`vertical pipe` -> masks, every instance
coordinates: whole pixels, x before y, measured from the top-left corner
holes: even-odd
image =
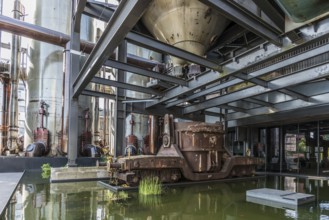
[[[92,144],[97,145],[99,145],[100,134],[99,129],[99,98],[97,97],[93,97],[93,105],[92,124],[93,122],[92,130],[93,128]],[[100,91],[100,86],[101,85],[97,84],[95,86],[95,91]]]
[[[0,126],[0,156],[6,148],[7,146],[7,140],[8,120],[8,107],[10,96],[10,79],[8,74],[3,74],[3,76],[1,78],[2,87],[1,108],[1,114],[0,121],[1,119]]]
[[[109,146],[109,128],[110,130],[109,121],[109,100],[106,98],[103,99],[104,104],[103,117],[103,145],[105,146]],[[102,70],[103,76],[101,77],[106,78],[106,70],[103,66],[103,72]],[[106,92],[105,86],[102,87],[103,92]]]
[[[20,36],[12,35],[11,53],[10,78],[10,83],[11,85],[9,107],[10,110],[9,115],[8,136],[8,140],[7,145],[8,149],[13,152],[17,151],[18,147],[17,143],[18,131],[18,78],[21,58],[20,57]],[[19,20],[21,11],[20,13],[21,5],[19,0],[15,0],[14,7],[14,18]]]
[[[3,0],[0,0],[0,13],[2,16],[3,12]],[[2,43],[2,31],[0,31],[0,46]],[[0,59],[1,57],[1,48],[3,47],[0,47]]]
[[[150,128],[149,135],[149,142],[150,154],[156,154],[157,147],[158,143],[158,121],[156,116],[152,115],[150,115],[149,118],[149,124]]]
[[[64,51],[64,62],[63,75],[64,73],[63,80],[63,89],[62,93],[63,95],[62,114],[62,125],[60,137],[60,143],[59,150],[60,150],[62,154],[67,153],[68,147],[68,140],[69,112],[69,98],[70,82],[69,84],[70,76],[70,58],[71,60],[70,53],[70,47],[68,43]]]

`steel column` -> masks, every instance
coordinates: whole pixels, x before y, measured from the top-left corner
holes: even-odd
[[[84,8],[85,4],[85,0],[80,0],[77,6],[75,0],[72,0],[72,6],[73,14],[72,12],[71,35],[71,41],[67,43],[67,48],[70,52],[70,59],[66,61],[67,68],[68,68],[66,73],[67,75],[65,80],[69,80],[69,118],[68,141],[68,166],[76,166],[76,161],[78,154],[78,117],[79,113],[78,110],[79,107],[78,102],[78,97],[73,97],[74,92],[73,87],[73,80],[79,72],[80,68],[79,64],[80,62],[79,55],[75,53],[72,53],[72,51],[80,51],[80,22],[82,10],[80,9]],[[77,10],[78,11],[74,11],[76,6]]]
[[[122,101],[119,97],[125,97],[126,94],[124,89],[118,88],[117,89],[116,93],[115,112],[115,130],[114,151],[114,155],[115,157],[123,155],[125,146],[125,129],[126,109],[126,104],[122,103]],[[127,58],[126,56],[127,52],[127,43],[128,42],[124,41],[119,45],[118,50],[117,57],[120,62],[126,62]],[[124,83],[125,81],[125,75],[126,77],[125,71],[119,70],[117,70],[116,79],[119,83]]]

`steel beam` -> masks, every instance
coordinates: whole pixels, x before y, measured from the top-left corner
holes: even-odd
[[[329,82],[325,80],[322,81],[309,83],[296,86],[292,87],[290,91],[295,91],[299,93],[304,92],[302,93],[307,93],[310,97],[308,101],[298,100],[293,100],[285,101],[267,106],[268,108],[264,107],[260,107],[248,110],[244,113],[239,112],[233,113],[229,113],[227,116],[227,120],[238,120],[244,118],[253,117],[257,115],[266,114],[273,114],[277,112],[283,111],[287,111],[297,109],[307,108],[325,104],[329,104]],[[244,99],[244,100],[257,103],[258,102],[264,106],[267,102],[252,98]]]
[[[258,126],[264,125],[269,126],[280,125],[290,123],[300,123],[306,121],[323,119],[327,119],[329,115],[328,111],[329,103],[324,105],[313,106],[306,108],[299,108],[288,111],[280,112],[269,114],[258,115],[251,117],[228,121],[228,127],[245,126],[249,125]]]
[[[288,111],[292,110],[305,108],[310,107],[312,107],[325,104],[329,104],[327,100],[329,100],[329,93],[319,95],[311,97],[315,101],[311,102],[305,102],[301,100],[294,100],[286,102],[279,103],[274,105],[273,106],[272,108],[262,107],[249,110],[244,113],[231,113],[227,115],[227,119],[228,121],[233,120],[237,120],[242,118],[246,118],[252,116],[266,114],[272,114],[278,112]]]
[[[170,45],[159,41],[149,37],[139,34],[135,32],[129,32],[126,37],[127,40],[132,43],[139,46],[153,50],[158,52],[170,54],[171,55],[191,62],[203,66],[207,67],[213,70],[220,70],[221,66],[218,64],[214,62],[202,57],[191,53],[186,51]]]
[[[92,82],[98,84],[106,85],[128,90],[133,91],[149,94],[159,96],[163,95],[162,94],[162,93],[153,89],[140,86],[138,86],[126,83],[116,81],[102,78],[98,77],[94,77],[91,81]]]
[[[263,106],[269,107],[273,107],[275,105],[269,102],[267,102],[254,98],[245,98],[247,99],[243,99],[248,102],[249,102]]]
[[[208,51],[208,55],[209,55],[213,52],[211,51],[216,51],[220,49],[226,45],[230,43],[234,40],[242,36],[249,31],[238,25],[234,25],[222,33],[219,37],[217,41],[219,43],[214,44]]]
[[[166,114],[171,114],[175,115],[176,118],[198,121],[204,121],[206,115],[202,114],[183,114],[183,108],[181,107],[175,107],[169,110],[164,107],[165,106],[160,105],[156,106],[153,108],[145,109],[145,103],[126,103],[128,109],[135,113],[149,115],[154,115],[163,116]]]
[[[271,60],[275,60],[276,58],[288,53],[302,48],[306,48],[315,41],[329,37],[326,35],[305,44],[284,52],[271,57],[253,65],[245,67],[239,70],[231,72],[223,76],[221,76],[217,73],[209,71],[196,77],[196,78],[188,82],[188,87],[175,87],[171,89],[164,94],[164,97],[152,103],[148,103],[146,107],[150,107],[170,100],[204,87],[217,82],[221,80],[230,76],[234,76],[241,73],[246,72],[251,67]],[[267,74],[289,65],[305,60],[309,58],[329,51],[329,45],[327,44],[321,47],[316,47],[315,49],[309,50],[291,57],[287,58],[275,63],[275,65],[271,65],[248,74],[247,80]],[[184,102],[201,97],[220,90],[226,88],[236,85],[245,81],[241,79],[233,79],[217,85],[210,87],[192,95],[183,99],[178,100],[174,102],[170,103],[168,107],[176,105],[180,103]],[[275,86],[268,83],[268,86],[274,87]]]
[[[234,112],[240,112],[247,113],[247,110],[243,108],[233,106],[226,104],[222,105],[219,106],[219,107],[224,109],[236,111]]]
[[[108,22],[117,7],[116,5],[106,4],[105,6],[104,3],[97,2],[93,1],[87,1],[83,14],[84,14],[91,17],[96,18],[103,21]]]
[[[239,73],[234,76],[241,79],[242,79],[248,82],[254,83],[254,84],[262,86],[266,88],[275,89],[275,87],[266,81],[261,79],[259,79],[256,77],[249,79],[248,80],[248,76],[245,74]],[[286,94],[291,96],[295,98],[302,99],[300,100],[308,101],[309,99],[309,97],[295,92],[290,90],[286,88],[284,89],[280,89],[279,91]]]
[[[176,85],[186,86],[188,84],[187,81],[183,80],[183,79],[167,75],[163,74],[153,71],[140,68],[135,66],[129,65],[125,63],[113,60],[110,59],[105,62],[104,65],[117,69],[125,71],[134,73],[148,77],[159,79],[168,82],[172,83]]]
[[[146,48],[163,53],[166,53],[179,58],[210,68],[210,69],[219,70],[220,66],[216,63],[208,59],[204,58],[180,49],[176,47],[170,45],[159,41],[153,38],[151,38],[136,32],[131,32],[127,34],[126,39],[130,42],[139,46]],[[89,10],[89,14],[93,17],[101,20],[107,22],[110,18],[112,9],[109,7],[103,7],[99,6],[96,10],[94,7],[92,11]],[[109,16],[104,16],[103,11]],[[103,16],[99,16],[100,13]]]
[[[82,95],[95,97],[99,97],[109,99],[114,100],[116,99],[116,95],[112,94],[104,93],[96,91],[86,89],[80,94]]]
[[[304,101],[308,102],[310,98],[309,97],[309,96],[304,95],[286,88],[284,89],[280,89],[279,91],[283,93],[298,99],[300,99]]]
[[[249,78],[247,74],[243,73],[238,73],[233,77],[239,78],[247,82],[250,82],[255,84],[258,85],[268,88],[270,88],[270,87],[269,83],[264,80],[256,78],[257,77],[251,78]]]
[[[76,11],[74,17],[74,32],[76,32],[80,33],[81,20],[82,12],[83,12],[86,5],[87,0],[78,0],[78,4],[76,8]]]
[[[218,106],[242,99],[247,98],[276,90],[282,89],[287,87],[314,80],[323,78],[329,75],[329,64],[323,64],[315,67],[309,68],[309,69],[292,74],[270,81],[270,83],[275,89],[266,88],[258,85],[222,96],[207,100],[201,103],[191,106],[185,108],[183,112],[187,114],[202,110],[213,107]]]
[[[81,93],[104,63],[114,51],[115,49],[124,38],[125,36],[141,17],[151,0],[122,0],[119,5],[115,12],[108,23],[105,29],[103,34],[98,41],[82,68],[73,85],[74,87],[74,91],[73,96],[76,97],[81,94]]]
[[[252,16],[244,11],[241,10],[232,4],[225,0],[199,0],[203,3],[218,11],[226,17],[231,20],[252,32],[259,36],[260,36],[272,43],[278,46],[282,46],[282,43],[278,35],[280,34],[279,32],[265,24],[261,21],[257,20],[254,16]]]
[[[278,11],[270,2],[271,1],[257,0],[252,0],[268,17],[283,33],[284,29],[285,21],[284,15],[281,15]]]

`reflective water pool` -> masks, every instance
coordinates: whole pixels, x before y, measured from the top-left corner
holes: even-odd
[[[313,180],[291,177],[270,176],[240,181],[193,185],[181,187],[167,188],[163,195],[143,197],[134,192],[114,194],[95,182],[65,183],[56,183],[50,184],[45,180],[38,178],[34,172],[25,176],[1,219],[25,219],[29,220],[42,219],[63,219],[67,220],[78,219],[106,219],[115,220],[119,219],[140,220],[194,220],[198,219],[209,220],[262,219],[329,219],[329,180]],[[246,190],[264,187],[287,190],[312,194],[316,196],[315,202],[302,206],[295,210],[277,208],[246,202]]]

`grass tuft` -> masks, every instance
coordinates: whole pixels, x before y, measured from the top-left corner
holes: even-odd
[[[42,174],[41,174],[43,179],[47,179],[50,178],[51,172],[51,167],[49,163],[45,163],[47,164],[43,164],[41,167],[42,169]]]
[[[158,177],[152,176],[148,177],[146,177],[141,180],[139,184],[139,194],[144,195],[160,195],[163,191],[161,182],[160,182]]]

